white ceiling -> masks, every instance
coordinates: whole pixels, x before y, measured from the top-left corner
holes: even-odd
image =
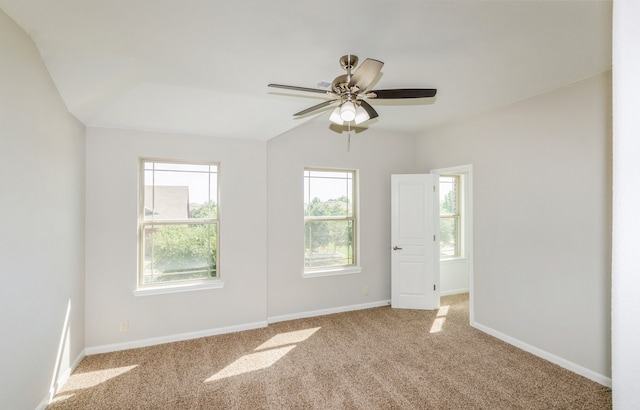
[[[382,76],[374,88],[438,88],[438,95],[433,99],[396,102],[369,100],[381,116],[365,125],[402,132],[415,132],[443,122],[496,108],[611,69],[611,1],[357,0],[179,0],[0,0],[0,7],[33,38],[68,109],[87,126],[106,127],[268,140],[314,117],[328,121],[328,110],[302,119],[293,119],[292,114],[322,101],[323,95],[284,91],[266,87],[269,82],[316,88],[319,83],[345,73],[337,62],[343,54],[356,54],[362,61],[368,57],[384,61]]]

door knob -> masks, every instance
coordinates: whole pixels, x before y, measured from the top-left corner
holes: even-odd
[[[393,246],[393,250],[402,250],[402,248],[397,246]]]

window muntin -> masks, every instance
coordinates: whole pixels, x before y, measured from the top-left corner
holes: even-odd
[[[304,207],[305,243],[304,266],[305,271],[329,269],[352,266],[356,265],[356,239],[357,225],[355,196],[356,188],[356,171],[350,170],[333,170],[305,168],[304,173]]]
[[[139,226],[139,264],[138,287],[163,285],[214,279],[219,278],[218,265],[218,163],[187,163],[149,160],[143,159],[141,163],[141,192]]]
[[[457,258],[461,256],[461,224],[460,201],[460,175],[440,175],[439,181],[440,209],[440,258],[443,259]]]

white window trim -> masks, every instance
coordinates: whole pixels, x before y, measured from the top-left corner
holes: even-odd
[[[217,242],[216,269],[216,278],[187,281],[177,281],[160,283],[146,284],[141,284],[142,264],[139,260],[136,275],[136,288],[133,292],[134,296],[143,296],[184,292],[209,289],[216,289],[223,288],[224,282],[221,278],[220,271],[220,179],[219,181],[221,164],[216,161],[206,161],[173,159],[150,157],[139,157],[139,199],[138,222],[138,258],[141,259],[141,222],[144,218],[144,162],[156,162],[182,164],[193,164],[216,165],[217,190],[216,194],[217,216],[214,223],[217,231],[216,238]]]
[[[313,167],[304,167],[304,171],[310,170],[315,171],[344,172],[353,172],[353,203],[354,239],[354,264],[341,266],[313,268],[306,268],[303,262],[302,277],[309,278],[344,275],[361,273],[362,269],[360,265],[360,223],[359,200],[359,170],[355,169],[341,168]]]
[[[302,278],[310,278],[331,276],[353,274],[362,273],[362,267],[355,265],[348,265],[350,266],[341,267],[330,269],[321,269],[304,271],[302,274]]]
[[[149,296],[163,294],[186,292],[213,289],[219,289],[224,287],[224,281],[220,279],[209,279],[207,280],[199,281],[195,282],[173,283],[161,286],[151,286],[139,287],[133,291],[134,296],[138,297],[143,296]]]
[[[450,257],[444,257],[440,256],[440,262],[459,260],[462,259],[466,259],[465,251],[467,250],[465,245],[466,239],[465,219],[464,216],[465,211],[464,207],[467,194],[465,191],[466,190],[465,179],[465,174],[461,173],[455,173],[439,172],[437,177],[455,177],[457,180],[457,190],[456,199],[457,203],[456,205],[457,213],[453,214],[445,214],[444,217],[451,218],[458,218],[458,236],[457,240],[458,254]],[[439,222],[443,216],[441,213],[439,216]]]
[[[465,256],[459,256],[461,257],[457,257],[442,259],[440,261],[441,265],[444,264],[456,264],[466,262],[469,258]]]
[[[450,262],[467,259],[472,263],[472,243],[473,233],[472,229],[473,223],[473,209],[472,196],[473,188],[472,184],[473,166],[470,164],[466,165],[436,169],[432,169],[430,173],[439,175],[443,174],[454,175],[458,175],[462,177],[461,183],[463,187],[461,192],[462,196],[462,201],[460,210],[462,218],[461,228],[462,232],[460,256],[452,258],[440,259],[441,263]]]

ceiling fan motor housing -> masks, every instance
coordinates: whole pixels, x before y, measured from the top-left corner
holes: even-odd
[[[343,55],[339,60],[340,65],[343,69],[348,70],[350,70],[356,67],[359,61],[357,56],[353,55]]]

